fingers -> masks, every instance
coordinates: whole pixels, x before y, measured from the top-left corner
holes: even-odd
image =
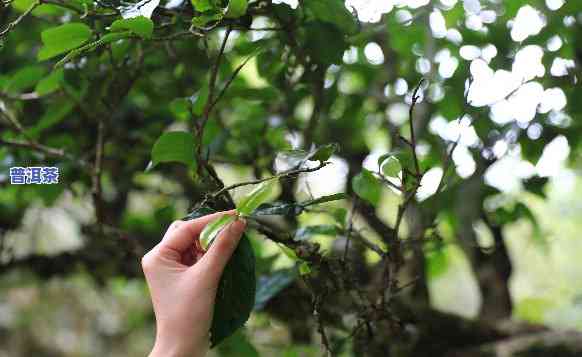
[[[246,222],[241,219],[237,219],[222,230],[202,258],[198,264],[204,265],[212,275],[210,278],[218,281],[227,263],[234,252],[246,227]]]
[[[219,212],[188,221],[176,221],[171,224],[159,245],[162,248],[174,250],[180,253],[184,253],[187,249],[191,249],[193,244],[197,241],[199,235],[204,228],[208,223],[221,216],[227,214],[235,214],[234,210],[231,211]]]
[[[186,222],[182,221],[183,220],[177,220],[173,222],[172,223],[167,230],[167,232],[173,231],[174,230]]]

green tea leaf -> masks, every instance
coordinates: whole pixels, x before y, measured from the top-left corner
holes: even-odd
[[[257,208],[268,199],[275,184],[275,180],[269,180],[260,184],[244,198],[242,199],[237,208],[238,213],[245,216],[251,215],[256,208]]]
[[[243,326],[248,319],[255,304],[256,283],[255,272],[255,256],[249,239],[244,233],[235,250],[222,273],[218,287],[210,332],[210,342],[212,347],[216,346]],[[232,215],[224,215],[206,226],[200,235],[200,241],[207,241],[210,247],[216,238],[210,239],[212,235],[216,236],[221,229],[237,218]],[[214,212],[210,207],[202,206],[188,214],[183,220],[195,219]]]
[[[213,4],[212,0],[191,0],[191,2],[195,10],[199,12],[204,12],[215,9],[217,7]]]
[[[430,278],[436,278],[446,273],[450,265],[449,259],[447,255],[447,251],[442,247],[433,251],[432,251],[426,255],[427,273]]]
[[[323,64],[341,64],[343,60],[343,54],[349,47],[343,32],[336,27],[324,22],[314,21],[305,25],[305,29],[307,34],[305,51],[311,56],[314,61]]]
[[[61,87],[61,83],[64,79],[64,70],[55,70],[48,76],[39,81],[35,87],[35,91],[39,96],[43,96],[51,93],[57,90]]]
[[[207,26],[208,24],[213,22],[222,20],[224,16],[223,12],[221,11],[217,11],[212,10],[205,12],[192,18],[192,24],[194,27],[203,28]]]
[[[57,5],[49,4],[43,4],[38,6],[32,11],[32,15],[40,17],[49,15],[53,17],[60,16],[64,14],[64,8]],[[22,13],[28,10],[37,0],[15,0],[10,3],[13,8],[18,12]]]
[[[337,143],[331,143],[333,144],[328,144],[323,146],[319,148],[313,153],[309,159],[311,161],[317,161],[324,162],[326,161],[338,150],[339,146]]]
[[[217,291],[211,328],[211,346],[213,347],[220,343],[226,338],[234,333],[246,323],[255,304],[256,285],[255,268],[255,259],[252,247],[250,241],[244,233],[235,251],[226,266],[221,277]]]
[[[256,286],[255,269],[256,265],[255,258],[250,241],[244,233],[237,247],[226,266],[222,274],[217,291],[211,328],[211,346],[214,347],[233,334],[247,321],[255,304]],[[214,240],[209,238],[213,235],[217,235],[219,231],[231,221],[235,220],[237,216],[229,215],[223,215],[218,219],[208,224],[200,235],[200,241],[206,240],[210,246]],[[183,220],[195,219],[215,212],[210,207],[202,206],[189,213]]]
[[[206,105],[209,98],[209,88],[207,83],[206,82],[198,92],[197,92],[192,100],[193,101],[192,108],[192,113],[199,116],[203,114]]]
[[[61,68],[65,64],[73,59],[78,57],[87,53],[95,50],[101,46],[123,39],[128,38],[132,36],[132,31],[126,31],[124,32],[110,33],[106,34],[98,40],[84,45],[69,52],[68,54],[55,64],[54,68],[56,69]]]
[[[358,28],[355,17],[347,10],[344,0],[313,0],[305,2],[306,7],[318,20],[335,25],[338,29],[343,31],[348,34],[353,34],[357,32]]]
[[[8,81],[4,90],[9,93],[19,93],[25,90],[34,86],[38,81],[42,79],[46,72],[46,68],[36,65],[38,66],[27,66],[17,71],[12,75]]]
[[[225,15],[226,18],[237,18],[242,16],[246,13],[248,5],[248,0],[230,0]]]
[[[398,177],[399,173],[402,171],[402,167],[399,160],[394,156],[390,156],[385,160],[384,161],[381,166],[381,171],[384,176],[391,177]]]
[[[170,104],[170,110],[174,116],[177,120],[184,121],[189,120],[191,116],[192,104],[191,100],[188,98],[175,98]]]
[[[224,215],[209,223],[205,226],[199,237],[200,243],[205,250],[214,240],[223,229],[229,224],[235,221],[238,218],[234,215]]]
[[[370,171],[364,169],[361,173],[354,177],[352,181],[352,187],[355,193],[361,198],[369,202],[374,205],[378,204],[380,199],[382,187],[378,180]]]
[[[395,151],[394,156],[398,159],[400,163],[403,168],[412,169],[413,165],[414,165],[414,161],[412,153],[410,150],[405,150],[401,151]]]
[[[118,32],[128,30],[137,35],[145,39],[148,39],[152,37],[154,28],[154,24],[152,20],[143,16],[136,17],[116,20],[111,26],[110,29],[113,32]]]
[[[41,33],[41,38],[44,46],[41,49],[38,54],[38,60],[41,61],[49,59],[74,49],[84,44],[91,38],[92,32],[90,28],[86,25],[81,23],[69,23],[46,30]]]
[[[190,167],[194,167],[195,163],[195,149],[193,136],[189,133],[181,131],[171,131],[163,134],[156,142],[153,147],[151,155],[152,159],[152,167],[155,167],[158,163],[173,162],[177,162],[182,163]]]

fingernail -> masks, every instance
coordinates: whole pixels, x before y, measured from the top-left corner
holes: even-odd
[[[233,233],[239,235],[241,235],[245,229],[246,227],[246,221],[243,219],[241,219],[239,218],[231,224],[231,228]]]

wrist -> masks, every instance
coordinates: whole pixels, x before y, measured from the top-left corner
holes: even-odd
[[[195,336],[183,336],[178,333],[168,333],[165,331],[158,330],[156,337],[154,346],[149,356],[150,357],[203,357],[205,356],[209,346],[209,340],[207,339],[196,338]]]

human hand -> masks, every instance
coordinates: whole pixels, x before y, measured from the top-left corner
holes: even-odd
[[[238,219],[225,228],[205,253],[198,239],[199,235],[207,224],[224,214],[232,215],[237,213],[233,211],[220,212],[189,221],[175,221],[170,225],[161,242],[157,245],[142,258],[142,266],[150,292],[156,319],[156,341],[150,357],[197,357],[205,355],[209,345],[209,336],[216,293],[223,270],[234,251],[246,226],[245,220]]]

